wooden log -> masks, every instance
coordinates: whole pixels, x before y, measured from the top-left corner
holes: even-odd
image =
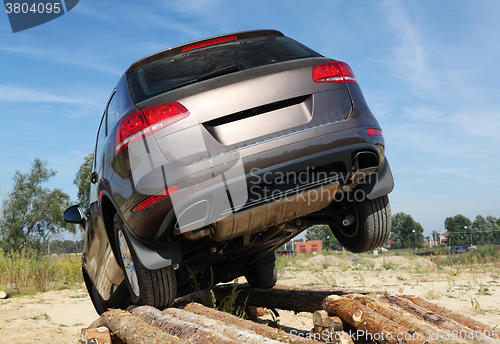
[[[275,308],[300,312],[306,311],[311,313],[321,308],[322,302],[328,296],[333,294],[329,291],[294,290],[278,289],[268,289],[246,288],[241,288],[236,301],[240,305],[244,303],[248,295],[247,305],[260,307]],[[221,300],[231,293],[228,288],[222,288],[218,287],[213,289],[217,300]]]
[[[400,307],[405,311],[409,313],[414,315],[420,319],[437,326],[441,323],[446,321],[446,318],[434,313],[414,304],[410,301],[406,299],[393,295],[380,296],[380,299],[384,300],[384,302],[388,302],[392,305],[396,305]]]
[[[422,320],[417,318],[411,314],[406,312],[398,307],[378,300],[368,296],[354,294],[346,297],[350,299],[357,301],[397,324],[403,326],[408,329],[409,332],[413,333],[417,336],[422,336],[422,339],[426,339],[437,344],[467,344],[466,340],[455,339],[451,338],[444,332]]]
[[[122,340],[129,344],[154,344],[158,343],[173,344],[187,344],[188,342],[164,332],[148,324],[141,319],[125,311],[118,309],[111,309],[101,315],[101,317],[92,323],[91,327],[97,327],[104,326],[108,328]]]
[[[313,323],[314,327],[311,331],[313,339],[320,340],[324,342],[340,344],[349,343],[354,343],[349,337],[347,333],[343,331],[343,324],[341,318],[337,316],[330,317],[325,310],[318,310],[313,313]]]
[[[317,340],[328,342],[341,343],[343,337],[345,338],[349,336],[345,333],[339,333],[343,331],[343,324],[341,318],[336,316],[330,317],[325,310],[318,310],[313,313],[313,324],[314,326],[312,330],[313,338]]]
[[[342,320],[340,317],[336,316],[330,316],[327,314],[329,313],[324,310],[318,310],[313,313],[313,323],[315,326],[319,326],[327,328],[331,328],[334,331],[339,331],[343,330],[343,325]]]
[[[12,295],[19,294],[21,291],[17,289],[12,289],[14,290],[0,290],[0,299],[5,299]]]
[[[247,305],[261,307],[274,308],[299,312],[313,312],[320,309],[325,298],[331,295],[337,295],[342,296],[355,293],[360,294],[368,294],[368,291],[344,289],[342,288],[316,288],[294,287],[278,285],[270,289],[264,289],[250,288],[245,285],[238,286],[239,293],[236,301],[239,305],[243,305],[248,295]],[[231,293],[232,286],[217,286],[213,289],[217,300],[221,300]]]
[[[164,313],[154,307],[148,306],[137,307],[129,308],[129,310],[132,314],[141,318],[147,323],[175,336],[194,344],[208,344],[212,343],[225,344],[237,344],[237,342],[212,330],[199,325],[183,321],[169,314]]]
[[[200,293],[204,293],[207,291],[205,290],[200,290],[202,291],[195,292],[176,298],[172,306],[175,307],[182,308],[186,305],[192,302],[200,302]]]
[[[319,326],[323,327],[330,328],[331,324],[331,320],[328,314],[325,310],[318,310],[313,313],[313,323],[315,326]]]
[[[340,331],[344,330],[343,325],[342,319],[340,317],[336,316],[331,316],[329,317],[331,322],[330,328],[334,331]]]
[[[498,340],[488,337],[484,335],[480,335],[471,329],[461,324],[454,320],[435,313],[415,304],[411,301],[405,298],[392,295],[380,296],[381,299],[385,300],[393,305],[397,305],[407,312],[414,315],[420,319],[429,322],[445,332],[452,338],[459,338],[471,343],[484,344],[482,343],[491,344],[496,344],[500,343]]]
[[[244,309],[245,313],[248,317],[253,319],[261,317],[265,315],[269,314],[269,310],[267,308],[263,307],[247,306],[245,310]]]
[[[354,342],[348,333],[344,331],[332,331],[331,329],[323,327],[318,325],[314,325],[313,329],[311,331],[311,339],[324,342],[338,344],[355,344]],[[369,343],[373,343],[371,340]]]
[[[202,316],[184,310],[173,308],[166,308],[163,312],[174,316],[184,321],[203,326],[206,328],[213,329],[227,337],[232,339],[238,342],[250,344],[268,343],[271,344],[281,344],[281,342],[268,338],[246,329],[231,325]]]
[[[367,295],[371,292],[332,288],[327,289],[323,288],[317,288],[313,289],[307,288],[279,286],[266,290],[249,288],[245,286],[239,286],[239,294],[236,301],[240,306],[247,298],[247,305],[254,306],[259,306],[289,310],[297,312],[313,312],[317,310],[322,309],[324,301],[329,295],[346,296],[359,294]],[[428,326],[435,326],[435,332],[427,332],[433,341],[446,339],[448,344],[455,340],[458,343],[468,342],[481,343],[499,343],[486,336],[498,334],[493,328],[474,326],[470,328],[453,319],[454,315],[449,318],[438,313],[432,312],[416,305],[404,298],[396,298],[385,293],[381,293],[380,300],[398,307],[410,314],[399,321],[403,321],[413,314],[417,319],[422,320],[420,328],[425,328],[423,322],[429,323]],[[214,288],[214,292],[218,300],[221,300],[229,294],[232,286],[226,287],[218,287]],[[414,331],[416,324],[412,324],[411,328],[406,328],[407,331]],[[473,331],[480,331],[480,328],[483,334],[478,335],[473,333]],[[403,323],[403,328],[409,325],[402,322],[398,323],[392,322],[398,325]],[[464,338],[464,332],[471,336]],[[389,308],[379,308],[381,312]],[[469,320],[465,324],[473,324]],[[407,305],[401,306],[404,302],[405,300]],[[458,336],[452,334],[458,331]],[[451,312],[441,314],[452,314]],[[348,318],[343,320],[349,322]],[[371,307],[366,307],[372,311]],[[373,307],[378,306],[374,303]]]
[[[399,295],[399,296],[407,299],[419,306],[435,313],[443,316],[449,319],[453,319],[464,326],[476,331],[480,331],[484,334],[485,333],[493,333],[495,329],[487,325],[468,317],[453,311],[429,302],[419,297],[407,295]],[[500,336],[500,332],[498,329],[497,331]]]
[[[110,344],[112,343],[110,331],[107,327],[102,326],[95,328],[85,328],[81,330],[81,338],[80,342],[84,344]]]
[[[279,284],[269,290],[295,291],[308,291],[325,292],[330,294],[328,295],[337,295],[341,296],[351,294],[361,294],[363,295],[368,294],[372,294],[374,293],[382,295],[388,295],[387,291],[370,291],[358,289],[339,288],[317,287],[290,286],[284,285],[279,285]],[[243,284],[242,287],[244,289],[246,285]]]
[[[219,321],[227,325],[247,330],[252,331],[264,337],[270,338],[279,342],[301,344],[315,343],[315,341],[308,340],[295,335],[291,335],[275,328],[272,328],[266,325],[256,323],[239,318],[233,315],[210,308],[209,308],[197,303],[189,303],[184,309],[184,310],[208,319]]]
[[[423,344],[427,341],[417,339],[404,327],[397,324],[358,302],[342,297],[333,295],[326,298],[323,303],[323,309],[329,313],[337,315],[358,330],[355,337],[359,339],[362,334],[369,340],[374,340],[386,344],[398,344],[402,343],[413,344]]]

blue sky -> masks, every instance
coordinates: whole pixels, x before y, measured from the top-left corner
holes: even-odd
[[[368,103],[384,130],[387,154],[397,186],[390,196],[393,213],[404,212],[412,215],[429,234],[432,230],[442,231],[445,218],[460,213],[473,220],[478,214],[500,217],[500,155],[499,150],[500,114],[500,37],[500,2],[488,1],[251,1],[184,0],[180,1],[106,1],[82,0],[72,11],[50,22],[12,35],[6,12],[0,13],[0,113],[2,133],[0,137],[0,175],[1,191],[9,191],[15,170],[27,173],[33,160],[38,157],[47,161],[58,173],[48,186],[61,188],[76,200],[76,187],[71,183],[85,155],[93,149],[98,123],[111,91],[121,75],[131,63],[147,55],[172,46],[210,36],[243,30],[267,28],[277,29],[326,56],[347,62],[354,70]]]

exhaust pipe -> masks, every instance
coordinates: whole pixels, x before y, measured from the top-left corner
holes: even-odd
[[[353,168],[356,170],[350,180],[356,180],[367,176],[371,174],[376,171],[380,164],[379,156],[373,152],[369,151],[362,151],[357,153],[353,159]]]
[[[205,227],[203,228],[183,233],[182,234],[186,239],[191,240],[197,240],[205,237],[211,235],[213,231],[211,227]]]
[[[356,217],[352,215],[348,215],[342,222],[343,226],[347,227],[348,226],[352,224],[356,221]]]

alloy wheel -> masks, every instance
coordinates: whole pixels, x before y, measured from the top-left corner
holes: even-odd
[[[139,297],[139,286],[138,281],[137,274],[129,246],[121,229],[118,233],[119,246],[123,265],[130,285],[135,295]]]

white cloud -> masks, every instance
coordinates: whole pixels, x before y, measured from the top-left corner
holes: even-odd
[[[123,73],[117,69],[106,65],[97,56],[93,56],[80,52],[76,52],[73,54],[69,53],[65,50],[57,49],[50,50],[46,48],[39,48],[23,46],[19,46],[15,47],[1,47],[0,50],[2,51],[20,54],[26,57],[50,62],[56,64],[60,62],[71,65],[75,65],[116,75],[120,75]],[[87,58],[82,58],[82,56]]]
[[[421,33],[414,19],[406,9],[402,7],[400,2],[396,0],[385,0],[383,8],[385,11],[387,19],[399,41],[398,45],[393,48],[393,55],[389,62],[392,70],[396,71],[395,77],[404,79],[410,88],[418,95],[425,98],[434,91],[437,79],[428,61],[428,53]],[[412,15],[416,15],[415,10]]]
[[[22,87],[4,85],[0,85],[0,100],[6,102],[34,102],[53,103],[76,104],[82,104],[94,106],[103,106],[100,104],[93,99],[74,95],[63,95],[45,92],[33,89]]]
[[[199,30],[202,21],[207,17],[208,11],[206,8],[203,16],[202,9],[203,1],[190,2],[186,1],[186,5],[181,2],[167,2],[161,1],[154,4],[142,3],[126,4],[119,2],[94,3],[91,5],[80,4],[74,9],[78,9],[78,13],[86,15],[98,20],[108,22],[116,20],[121,22],[126,21],[132,22],[134,26],[138,26],[150,28],[160,28],[165,29],[169,33],[166,38],[172,37],[174,32],[179,32],[189,37],[194,36],[196,39],[204,37],[203,30]],[[113,7],[114,15],[109,17],[109,7]],[[196,25],[191,25],[193,17],[196,19]],[[212,2],[207,2],[207,6]]]

